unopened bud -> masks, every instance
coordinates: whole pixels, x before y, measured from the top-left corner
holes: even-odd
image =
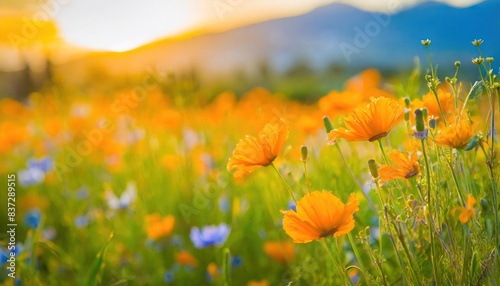
[[[405,121],[409,121],[410,119],[410,113],[411,109],[407,108],[405,108],[404,111],[404,119]]]
[[[429,127],[432,129],[436,128],[437,123],[435,118],[431,118],[429,121]]]
[[[328,133],[334,129],[333,126],[332,122],[331,121],[328,116],[324,116],[323,119],[324,125],[327,133]]]
[[[424,122],[426,122],[428,117],[428,109],[424,107],[423,109],[422,107],[422,116],[424,120]]]
[[[308,156],[308,150],[307,146],[303,145],[302,147],[301,145],[301,157],[302,161],[306,161]]]
[[[416,128],[417,132],[421,132],[425,130],[425,123],[423,118],[423,114],[422,110],[418,109],[416,111],[415,109],[416,124]]]
[[[459,67],[461,64],[461,62],[459,61],[455,61],[454,65],[457,67]]]
[[[492,57],[486,57],[486,61],[491,64],[494,60],[494,58]]]
[[[408,108],[410,108],[411,101],[409,97],[405,97],[404,100],[405,106]]]
[[[376,161],[374,159],[370,159],[368,162],[369,169],[370,173],[371,174],[373,179],[376,180],[379,178],[378,167]]]

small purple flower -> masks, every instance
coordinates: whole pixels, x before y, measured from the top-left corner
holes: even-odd
[[[243,264],[243,260],[242,260],[241,256],[236,256],[232,257],[231,263],[232,267],[238,267],[242,265]]]
[[[219,198],[218,204],[219,208],[222,212],[227,213],[229,210],[229,200],[224,196],[223,196]]]
[[[201,230],[197,227],[193,227],[190,233],[190,237],[193,243],[196,248],[203,248],[209,246],[218,246],[223,245],[229,235],[230,229],[227,224],[223,223],[219,225],[214,225],[204,226]]]
[[[42,216],[41,212],[38,209],[34,209],[25,214],[24,219],[24,223],[28,228],[37,229],[41,221]]]
[[[28,169],[33,169],[35,168],[40,170],[46,173],[52,170],[53,168],[54,162],[53,164],[53,159],[49,157],[44,157],[39,159],[31,158],[28,161]]]
[[[18,176],[20,185],[23,186],[31,186],[36,185],[43,182],[45,178],[45,174],[42,169],[34,168],[27,168],[29,169],[22,170],[18,172]]]
[[[413,136],[417,139],[423,140],[423,139],[427,138],[428,134],[428,130],[426,127],[425,130],[420,132],[417,132],[419,131],[413,133]]]
[[[81,216],[76,217],[74,222],[76,227],[78,228],[82,228],[87,226],[89,223],[89,221],[87,217],[83,215],[79,215]]]

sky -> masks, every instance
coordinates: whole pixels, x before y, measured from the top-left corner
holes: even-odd
[[[153,41],[167,37],[181,36],[189,32],[193,33],[216,32],[271,19],[290,16],[305,13],[317,7],[335,2],[344,2],[365,10],[394,13],[391,7],[405,8],[428,0],[263,0],[49,0],[45,2],[38,0],[3,0],[5,5],[10,6],[14,9],[26,8],[25,19],[36,21],[55,21],[59,36],[68,43],[85,48],[121,52],[130,50]],[[438,0],[456,6],[469,6],[482,0]]]

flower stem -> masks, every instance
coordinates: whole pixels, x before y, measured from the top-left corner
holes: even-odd
[[[320,239],[319,241],[325,250],[335,266],[337,267],[340,272],[340,273],[344,280],[344,285],[352,285],[352,282],[348,277],[346,272],[339,262],[335,260],[334,256],[331,252],[327,244],[326,243],[325,239]],[[336,254],[338,257],[338,250]],[[338,246],[335,246],[335,250],[337,247]],[[351,281],[351,283],[347,282],[350,281]]]
[[[286,181],[282,176],[281,174],[274,164],[275,163],[271,163],[271,165],[278,175],[282,182],[285,186],[291,196],[291,197],[294,201],[296,205],[297,204],[297,200],[295,198],[291,189],[289,185]]]
[[[350,167],[349,166],[344,156],[343,155],[342,151],[339,146],[337,142],[335,145],[338,152],[346,168],[357,185],[366,199],[367,201],[374,210],[376,209],[373,203],[366,193],[363,190],[363,188],[361,184],[357,179],[354,173]]]
[[[383,163],[388,164],[389,164],[389,161],[385,151],[382,143],[380,139],[378,141],[377,139],[379,147],[381,151],[385,162]]]
[[[367,284],[367,285],[371,285],[370,279],[368,275],[367,276],[368,273],[364,264],[362,260],[358,250],[355,242],[351,234],[352,233],[348,233],[348,238],[350,242],[351,246],[360,265],[362,271],[363,277],[364,277]],[[387,285],[387,283],[384,275],[382,271],[382,276],[384,283],[384,285]]]
[[[429,219],[427,223],[429,228],[429,232],[431,247],[431,258],[432,270],[434,278],[436,284],[439,284],[437,278],[436,269],[435,256],[434,241],[434,237],[432,227],[432,220],[433,222],[432,214],[431,185],[431,181],[430,168],[426,152],[425,144],[423,138],[421,141],[423,155],[424,157],[426,167],[427,183],[427,191],[428,209]]]

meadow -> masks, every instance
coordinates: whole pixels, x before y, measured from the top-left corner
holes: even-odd
[[[286,93],[272,92],[258,86],[239,95],[230,90],[207,97],[196,94],[187,95],[180,88],[165,91],[151,76],[133,87],[109,89],[79,89],[59,81],[41,92],[34,93],[23,103],[7,98],[0,100],[0,174],[2,178],[1,209],[2,240],[0,252],[0,285],[424,285],[500,285],[500,263],[498,181],[498,137],[500,84],[497,78],[494,59],[481,54],[481,40],[474,40],[479,56],[468,63],[455,63],[457,73],[450,75],[439,75],[431,60],[404,78],[389,82],[375,69],[368,69],[344,82],[341,89],[333,90],[313,103],[290,99]],[[460,65],[478,66],[478,82],[463,82],[460,75]],[[15,248],[10,246],[9,223],[15,223]],[[7,207],[8,197],[14,197],[15,211]],[[15,258],[15,279],[11,274],[11,257]],[[422,41],[423,46],[432,53],[431,41]]]

